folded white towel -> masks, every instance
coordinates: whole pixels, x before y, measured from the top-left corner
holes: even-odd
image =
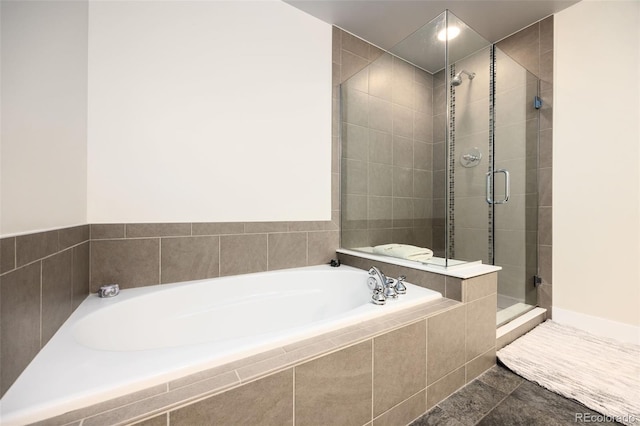
[[[414,246],[413,245],[399,244],[392,243],[392,244],[381,245],[373,247],[373,252],[376,254],[380,254],[424,263],[433,257],[433,251],[427,248]]]

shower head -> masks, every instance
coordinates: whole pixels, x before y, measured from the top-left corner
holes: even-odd
[[[457,86],[461,85],[463,81],[461,76],[463,73],[467,75],[470,81],[471,80],[477,75],[475,73],[471,73],[463,69],[459,72],[452,78],[451,83],[453,86]]]

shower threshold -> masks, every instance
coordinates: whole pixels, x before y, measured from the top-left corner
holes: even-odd
[[[502,309],[498,308],[496,319],[496,323],[497,327],[504,325],[526,313],[534,309],[536,306],[523,303],[519,302],[507,307]]]

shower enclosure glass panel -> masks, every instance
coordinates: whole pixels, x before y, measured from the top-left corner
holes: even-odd
[[[444,95],[444,82],[434,77],[433,73],[446,67],[446,43],[436,37],[447,26],[444,13],[343,83],[341,87],[341,112],[342,176],[341,180],[342,222],[342,247],[369,252],[376,246],[393,243],[407,244],[432,249],[436,255],[427,262],[445,266],[444,243],[440,246],[434,245],[434,233],[444,236],[444,211],[439,218],[434,217],[434,202],[444,207],[444,190],[439,201],[434,201],[434,191],[445,187],[446,176],[443,172],[439,173],[434,183],[434,170],[444,170],[445,157],[443,148],[438,159],[434,159],[434,120],[439,120],[440,146],[444,146],[444,127],[445,97],[440,97],[437,111],[434,105],[434,88],[440,86],[440,95]]]
[[[447,267],[475,261],[502,266],[498,284],[499,323],[504,321],[536,304],[533,278],[537,271],[537,171],[538,113],[533,104],[539,83],[535,77],[447,10],[344,82],[341,87],[341,172],[341,247],[373,253],[375,246],[392,243],[406,244],[433,249],[434,257],[427,263]]]
[[[534,307],[537,302],[533,281],[537,271],[537,184],[538,112],[534,105],[538,89],[538,79],[496,47],[482,49],[451,64],[449,157],[453,173],[449,173],[449,185],[453,188],[449,205],[449,256],[464,260],[482,259],[483,263],[493,264],[503,267],[498,274],[498,303],[497,324],[501,325]]]

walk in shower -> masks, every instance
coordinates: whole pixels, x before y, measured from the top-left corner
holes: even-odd
[[[341,247],[375,253],[379,246],[390,244],[406,244],[431,249],[434,257],[423,262],[439,267],[454,268],[466,263],[480,261],[501,266],[498,278],[498,325],[536,306],[537,231],[538,79],[502,51],[475,32],[449,11],[445,11],[343,83],[341,87],[341,215]]]

